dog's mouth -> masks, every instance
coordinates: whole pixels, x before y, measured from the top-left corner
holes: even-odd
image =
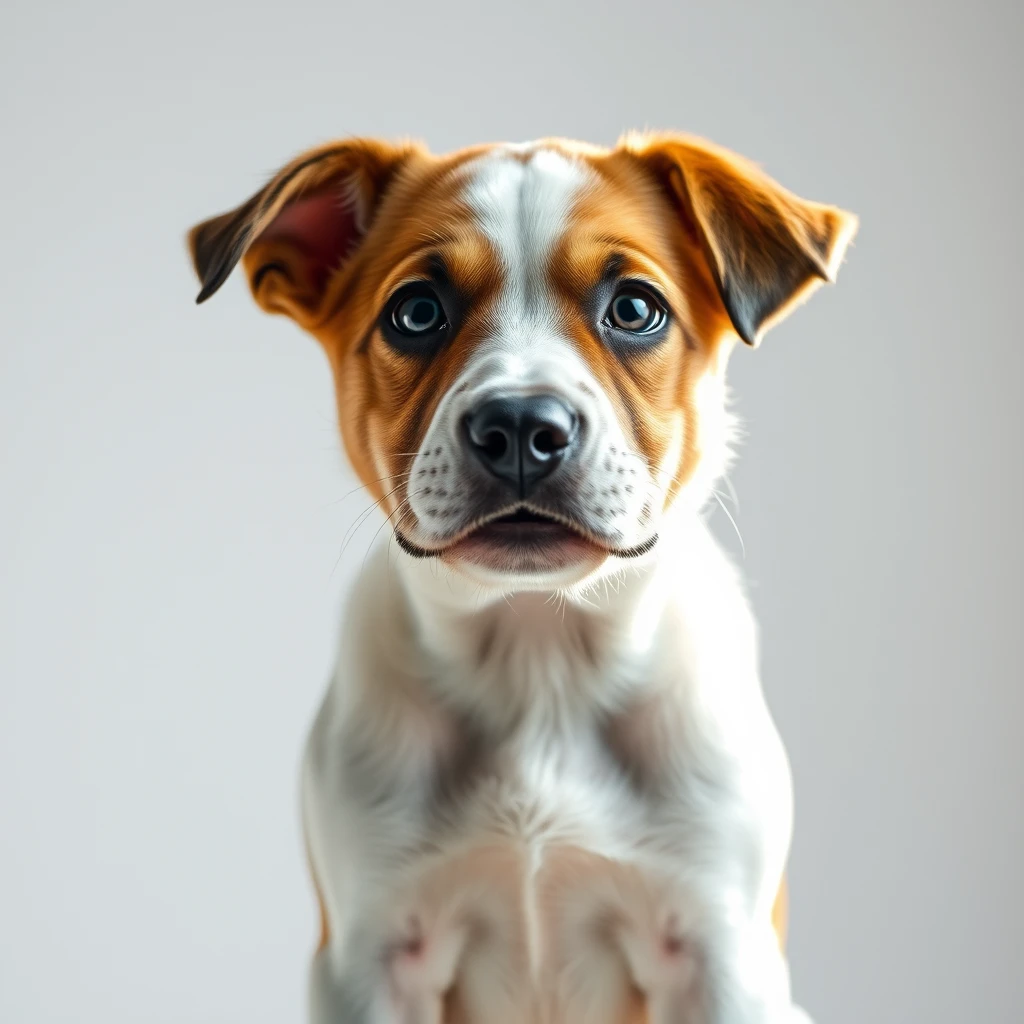
[[[464,562],[469,562],[501,573],[530,574],[564,569],[571,565],[600,560],[603,554],[598,545],[580,529],[570,522],[526,506],[520,506],[511,511],[483,520],[447,550],[446,555]]]
[[[492,526],[546,526],[561,527],[565,529],[571,529],[571,527],[549,515],[534,511],[526,507],[520,507],[511,512],[489,520],[476,529],[485,529]]]
[[[396,530],[396,537],[405,551],[418,557],[440,557],[486,565],[493,569],[520,572],[535,572],[563,568],[573,563],[598,560],[611,555],[629,558],[636,557],[649,551],[657,541],[657,534],[633,548],[618,548],[593,535],[567,518],[523,505],[480,521],[454,541],[438,551],[417,548]]]
[[[483,542],[529,546],[576,542],[594,544],[595,540],[582,526],[578,525],[570,518],[525,505],[520,505],[512,510],[483,519],[470,529],[460,541],[473,540]]]

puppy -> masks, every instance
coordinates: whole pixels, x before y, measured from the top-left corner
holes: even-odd
[[[792,828],[788,762],[759,687],[754,623],[735,573],[699,516],[730,456],[725,369],[737,338],[750,346],[836,271],[858,224],[850,213],[797,198],[741,158],[694,137],[629,135],[611,150],[555,139],[520,145],[486,145],[439,158],[417,145],[351,139],[304,152],[240,207],[194,227],[189,243],[205,301],[241,262],[258,306],[290,317],[319,341],[333,370],[342,440],[352,464],[394,531],[363,569],[345,614],[336,671],[309,738],[302,775],[305,833],[323,926],[311,973],[311,1020],[317,1024],[623,1024],[779,1024],[804,1018],[792,1004],[783,949],[783,873]]]

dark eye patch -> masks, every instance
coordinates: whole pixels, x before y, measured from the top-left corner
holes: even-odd
[[[623,354],[637,353],[650,349],[667,339],[673,319],[671,309],[659,290],[647,282],[623,276],[625,261],[621,255],[614,255],[608,260],[602,277],[585,299],[584,307],[592,319],[595,331],[610,348]]]
[[[467,306],[467,299],[452,283],[442,259],[438,254],[432,254],[427,262],[427,273],[424,279],[408,283],[398,288],[386,301],[377,322],[379,330],[389,345],[404,354],[425,357],[433,355],[455,335],[462,320]]]

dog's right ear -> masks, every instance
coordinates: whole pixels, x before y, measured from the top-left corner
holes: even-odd
[[[836,207],[802,199],[782,187],[752,163],[700,138],[672,134],[628,135],[620,145],[654,171],[673,198],[685,228],[700,245],[735,333],[750,346],[756,346],[765,330],[782,319],[822,283],[833,281],[858,225],[857,217]]]
[[[387,187],[404,163],[423,150],[413,144],[394,146],[374,140],[355,139],[320,147],[295,158],[240,207],[198,224],[188,234],[188,245],[202,286],[196,300],[200,304],[217,292],[238,262],[242,260],[254,298],[266,312],[287,314],[305,327],[317,321],[331,278],[358,246]]]

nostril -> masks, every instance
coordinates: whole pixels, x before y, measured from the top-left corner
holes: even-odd
[[[487,457],[492,460],[497,460],[502,458],[506,453],[508,449],[508,439],[504,432],[497,430],[491,430],[484,435],[483,442],[479,446]]]
[[[563,425],[552,422],[548,422],[535,428],[529,435],[528,443],[530,454],[541,459],[548,459],[565,451],[571,443],[574,424],[567,423]]]
[[[564,443],[558,443],[553,432],[546,429],[536,432],[531,439],[531,446],[536,453],[543,455],[550,455],[560,450],[565,447]]]

